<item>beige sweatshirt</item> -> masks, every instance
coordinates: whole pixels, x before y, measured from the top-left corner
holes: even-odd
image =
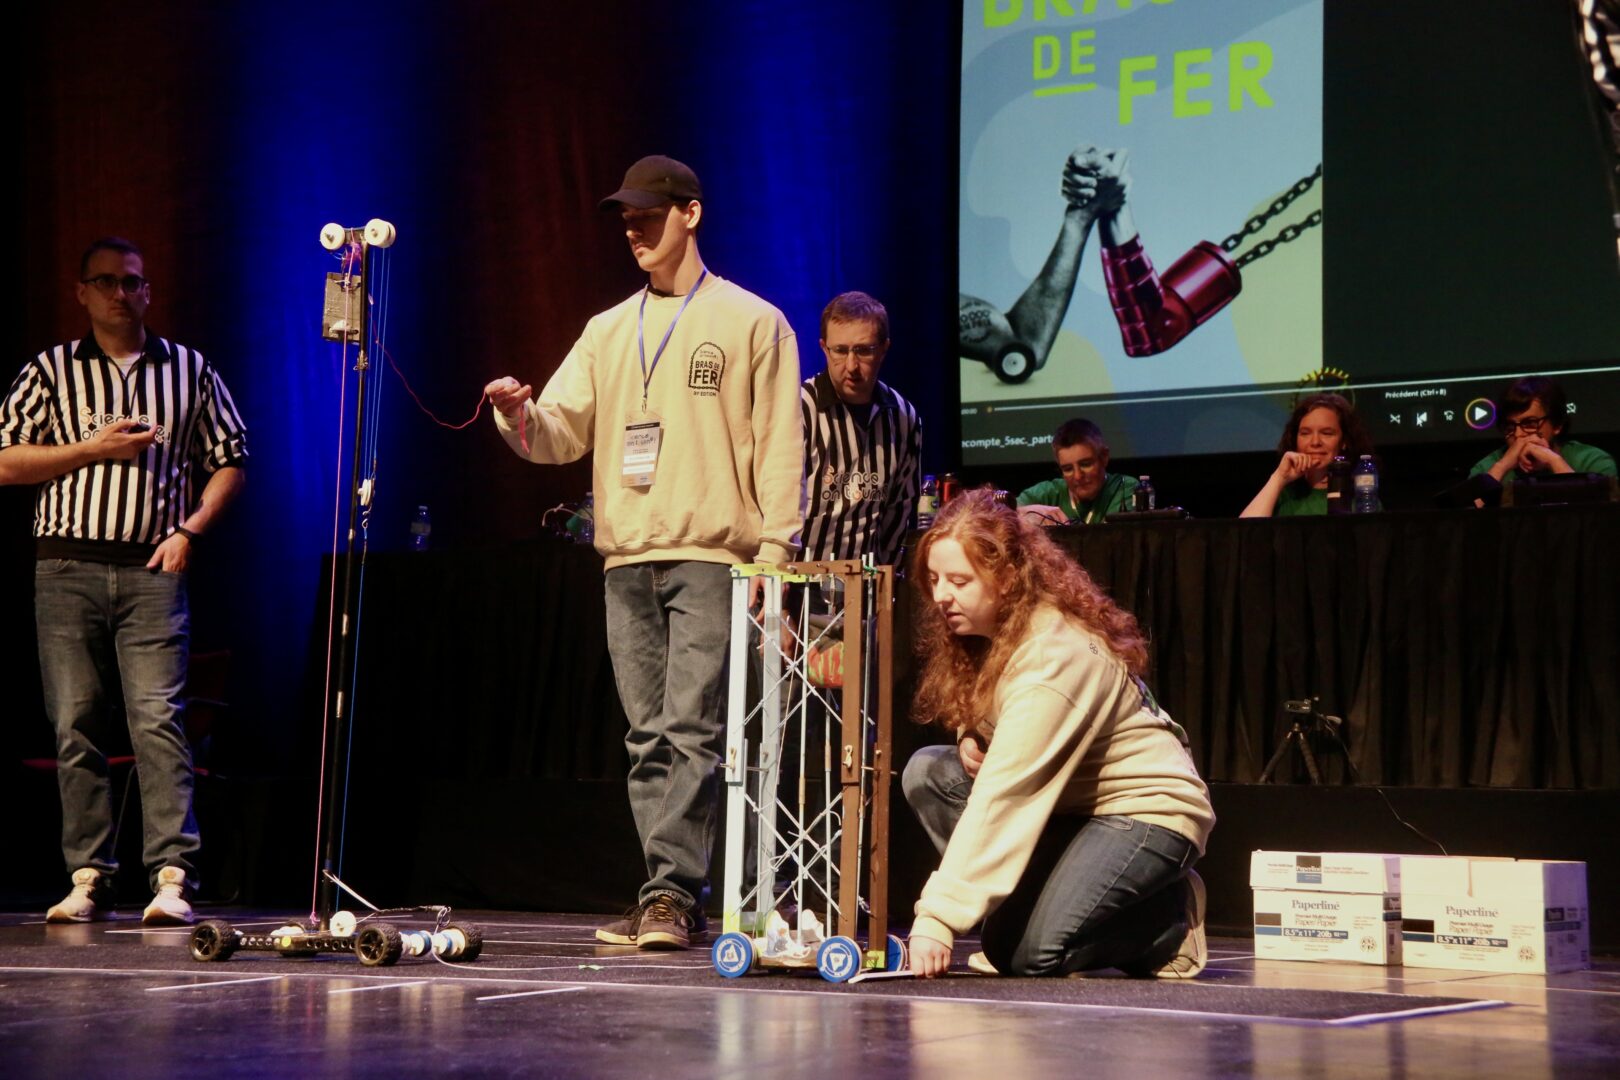
[[[799,371],[796,338],[781,312],[757,296],[710,272],[690,300],[655,367],[659,345],[686,298],[647,295],[643,331],[649,378],[643,411],[643,376],[637,340],[641,291],[590,320],[578,341],[523,417],[531,461],[563,464],[594,449],[595,544],[608,568],[653,560],[690,560],[732,564],[788,561],[796,555],[803,515],[803,445],[798,401]],[[660,420],[662,436],[654,482],[648,487],[624,487],[622,469],[626,424]],[[518,426],[497,412],[496,426],[513,450],[524,456]]]
[[[991,719],[978,730],[990,742],[963,814],[950,839],[938,870],[930,877],[916,905],[912,933],[951,945],[1006,898],[1023,875],[1038,839],[1054,812],[1089,816],[1124,815],[1177,831],[1202,850],[1215,820],[1207,790],[1168,717],[1145,706],[1135,681],[1098,635],[1048,605],[1033,615],[1028,635],[1013,654],[996,689]]]

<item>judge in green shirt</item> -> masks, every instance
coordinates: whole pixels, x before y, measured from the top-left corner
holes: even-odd
[[[1109,449],[1098,426],[1087,419],[1071,418],[1058,427],[1053,438],[1053,450],[1062,477],[1036,484],[1022,491],[1017,499],[1021,517],[1044,524],[1090,524],[1103,522],[1110,513],[1129,509],[1132,493],[1138,481],[1135,477],[1108,473]]]
[[[1362,455],[1372,453],[1371,441],[1348,399],[1336,393],[1316,393],[1297,402],[1278,444],[1278,466],[1240,516],[1253,517],[1326,515],[1327,511],[1328,469],[1336,456],[1343,456],[1353,463]]]
[[[1545,376],[1525,376],[1509,384],[1497,403],[1500,425],[1506,444],[1485,457],[1473,466],[1469,476],[1487,473],[1504,485],[1512,484],[1517,475],[1536,473],[1550,474],[1595,473],[1611,477],[1617,477],[1616,461],[1610,454],[1595,447],[1565,438],[1570,425],[1565,394],[1559,383]]]

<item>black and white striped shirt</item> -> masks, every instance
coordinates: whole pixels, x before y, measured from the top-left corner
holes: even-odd
[[[899,557],[905,536],[912,525],[919,488],[921,424],[913,405],[879,381],[871,405],[850,407],[839,399],[825,371],[801,384],[801,408],[804,434],[808,509],[804,523],[802,557],[811,560],[849,559],[871,554],[879,565],[892,565]]]
[[[156,434],[154,444],[133,461],[101,459],[69,471],[40,485],[35,512],[35,531],[41,556],[92,558],[99,549],[113,561],[124,561],[166,539],[194,508],[200,491],[199,474],[246,463],[245,429],[220,375],[195,351],[148,333],[141,356],[123,372],[91,336],[48,349],[24,366],[0,405],[0,449],[15,445],[66,445],[93,438],[102,428],[124,418],[148,424]]]

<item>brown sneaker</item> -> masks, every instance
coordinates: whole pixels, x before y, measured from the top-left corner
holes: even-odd
[[[638,904],[627,911],[624,917],[597,929],[594,934],[597,940],[606,944],[632,946],[637,945],[637,931],[642,911],[642,905]]]
[[[1184,881],[1185,891],[1185,914],[1188,930],[1176,956],[1162,967],[1153,972],[1154,977],[1164,979],[1192,979],[1204,969],[1208,958],[1204,919],[1206,892],[1204,884],[1196,871],[1189,870]]]
[[[640,908],[640,920],[634,942],[639,949],[684,949],[690,947],[694,921],[691,913],[668,895],[656,895],[649,900]]]

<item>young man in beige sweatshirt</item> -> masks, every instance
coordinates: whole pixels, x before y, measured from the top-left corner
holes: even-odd
[[[799,368],[796,338],[780,310],[706,269],[698,251],[697,231],[704,209],[699,180],[689,167],[665,156],[638,160],[601,208],[619,211],[632,255],[649,277],[648,286],[593,319],[536,400],[531,386],[506,376],[487,385],[498,429],[515,452],[537,463],[564,463],[594,450],[595,546],[605,559],[607,626],[616,682],[629,723],[629,796],[646,862],[647,881],[626,917],[596,931],[601,941],[647,948],[684,948],[707,931],[702,911],[717,810],[717,767],[723,732],[723,677],[729,637],[730,566],[750,562],[784,562],[796,555],[802,523],[802,440],[798,401]]]

